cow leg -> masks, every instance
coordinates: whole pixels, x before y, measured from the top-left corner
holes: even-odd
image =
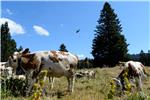
[[[75,75],[73,74],[71,78],[71,92],[75,91],[74,90],[74,85],[75,79]]]
[[[139,91],[142,91],[142,82],[141,77],[139,77],[138,88]]]
[[[39,81],[36,83],[40,84],[40,88],[42,89],[42,95],[48,96],[47,95],[47,93],[45,84],[47,77],[47,70],[44,70],[40,72],[39,73],[37,77],[37,81]]]
[[[42,87],[43,89],[42,88],[43,92],[42,90],[42,95],[48,96],[46,95],[48,94],[46,90],[45,84],[47,77],[48,76],[44,76],[43,81],[44,82]],[[42,79],[41,78],[41,80],[42,80]]]
[[[137,91],[142,91],[142,85],[141,76],[139,76],[135,78],[136,80]]]
[[[71,93],[71,86],[72,88],[71,83],[71,78],[69,77],[67,77],[68,83],[68,92]]]
[[[54,77],[49,77],[50,87],[52,89],[53,89]]]
[[[36,79],[34,79],[30,78],[28,81],[28,85],[29,85],[28,89],[26,93],[26,94],[28,97],[30,93],[33,86],[36,81]]]
[[[29,86],[27,90],[26,94],[28,97],[30,93],[32,88],[33,88],[34,83],[37,81],[36,78],[32,78],[33,74],[32,70],[31,72],[30,70],[27,74],[26,72],[27,82],[28,86]]]
[[[73,74],[69,77],[67,77],[68,81],[68,90],[71,94],[73,91],[75,78],[75,74],[71,73]]]

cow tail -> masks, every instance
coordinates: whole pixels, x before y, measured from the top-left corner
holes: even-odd
[[[140,65],[143,67],[143,71],[145,75],[150,76],[145,70],[144,65],[142,64]]]
[[[143,67],[143,71],[145,75],[150,76],[150,74],[147,73]]]
[[[76,54],[75,56],[77,60],[77,64],[75,65],[75,69],[79,68],[79,58]]]

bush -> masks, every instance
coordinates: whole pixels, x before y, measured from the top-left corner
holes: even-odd
[[[1,97],[4,98],[8,96],[12,95],[16,97],[17,96],[25,96],[26,94],[27,86],[27,82],[24,80],[9,78],[11,79],[7,79],[1,80]]]

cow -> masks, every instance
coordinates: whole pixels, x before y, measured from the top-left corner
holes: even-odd
[[[6,76],[4,72],[5,72],[5,66],[6,68],[5,64],[6,66],[6,62],[0,62],[0,74],[2,77]]]
[[[27,92],[29,93],[30,92],[33,85],[35,83],[39,73],[43,70],[47,70],[48,72],[48,77],[60,77],[64,76],[67,77],[68,83],[68,90],[71,94],[73,92],[75,76],[75,70],[77,67],[78,61],[78,57],[69,52],[57,51],[39,51],[31,53],[30,53],[28,48],[21,52],[15,52],[14,55],[10,56],[7,62],[9,64],[7,65],[13,66],[14,69],[15,67],[15,70],[17,73],[16,69],[22,70],[30,81],[30,85]]]
[[[134,71],[135,72],[131,74],[142,74],[141,75],[142,79],[147,78],[145,77],[149,76],[146,72],[144,66],[141,62],[135,61],[126,61],[128,62],[124,62],[120,63],[120,66],[122,66],[124,70],[125,69],[132,68]],[[134,75],[132,75],[132,76],[133,76]]]
[[[6,66],[6,62],[0,62],[0,75],[3,77],[8,79],[12,77],[13,74],[12,69],[13,71],[12,67],[8,67]]]
[[[131,84],[136,84],[137,89],[138,91],[142,91],[142,79],[143,79],[147,77],[147,73],[145,71],[144,66],[141,62],[131,61],[126,61],[128,62],[124,62],[120,63],[120,67],[121,65],[123,69],[122,71],[118,76],[118,77],[113,79],[117,84],[118,86],[119,84],[123,91],[124,89],[125,91],[125,84],[126,84],[124,80],[124,76],[126,72],[127,74],[127,78]]]
[[[88,77],[94,79],[95,77],[95,73],[96,75],[95,71],[91,70],[90,72],[89,70],[89,74]]]
[[[86,77],[89,79],[91,78],[94,79],[95,77],[95,71],[91,70],[86,70],[84,71],[76,72],[76,76],[77,78]]]

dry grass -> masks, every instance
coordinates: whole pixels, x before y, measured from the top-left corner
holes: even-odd
[[[46,96],[42,97],[42,100],[76,100],[106,100],[106,97],[110,89],[109,82],[112,77],[117,77],[117,76],[121,71],[122,70],[118,67],[114,67],[114,68],[101,68],[89,69],[91,70],[95,70],[96,72],[96,78],[94,79],[81,78],[76,80],[75,85],[74,91],[73,94],[70,95],[65,92],[64,92],[67,88],[67,79],[64,77],[57,79],[55,79],[54,87],[51,91],[47,82],[46,89],[47,87],[48,96]],[[150,75],[143,83],[143,90],[146,95],[150,96]],[[4,100],[30,100],[30,97],[16,97],[18,98],[13,97],[9,97]],[[115,97],[114,100],[121,100],[125,97]],[[146,72],[149,73],[150,73],[150,67],[146,67]]]

